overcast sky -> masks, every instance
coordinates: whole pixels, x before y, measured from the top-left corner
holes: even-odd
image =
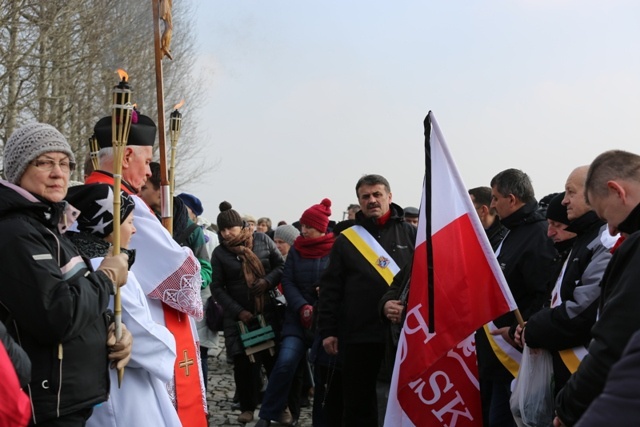
[[[215,222],[219,201],[229,200],[239,212],[293,222],[309,206],[328,196],[333,202],[333,219],[340,220],[347,205],[356,202],[354,186],[361,174],[380,173],[390,180],[394,203],[419,206],[424,172],[423,121],[429,110],[433,110],[467,187],[486,185],[497,172],[514,166],[530,175],[538,198],[563,188],[566,177],[574,167],[588,163],[601,152],[614,147],[640,153],[640,3],[633,1],[548,0],[510,1],[376,1],[208,0],[198,4],[198,41],[207,103],[201,107],[201,135],[207,146],[203,153],[213,169],[202,184],[185,185],[180,190],[196,193],[205,204],[205,217]]]

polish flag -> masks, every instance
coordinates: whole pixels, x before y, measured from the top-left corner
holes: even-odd
[[[433,114],[430,112],[425,121],[425,146],[427,163],[406,318],[398,346],[384,426],[403,426],[482,426],[482,420],[474,332],[481,326],[505,313],[516,309],[516,305],[488,240]],[[431,246],[431,255],[427,250]]]

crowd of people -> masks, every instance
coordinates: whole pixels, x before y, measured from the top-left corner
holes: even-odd
[[[0,289],[0,424],[11,426],[208,426],[207,392],[208,351],[218,346],[218,335],[222,333],[235,384],[239,423],[298,425],[301,403],[313,393],[312,426],[376,427],[383,425],[397,346],[406,311],[420,210],[394,204],[390,184],[381,174],[362,175],[355,184],[357,203],[349,206],[344,221],[331,222],[332,202],[328,197],[304,209],[293,224],[240,214],[228,201],[220,203],[215,225],[204,219],[202,203],[195,195],[182,193],[174,197],[171,233],[162,224],[160,165],[152,161],[156,127],[151,119],[136,112],[122,160],[113,157],[111,117],[98,120],[93,131],[100,147],[97,169],[85,162],[85,182],[69,187],[77,161],[64,135],[48,124],[32,123],[19,129],[5,142],[3,161],[4,180],[0,181],[0,275],[5,279]],[[632,425],[637,413],[639,369],[635,363],[640,345],[639,286],[635,286],[640,250],[640,156],[625,151],[607,151],[588,165],[576,167],[554,193],[537,201],[529,176],[521,170],[507,169],[488,180],[489,186],[472,188],[468,192],[524,321],[508,312],[475,332],[483,416],[477,425],[496,427],[516,425],[509,399],[524,347],[552,354],[555,408],[543,416],[556,426]],[[122,188],[114,188],[115,171],[122,167]],[[122,315],[113,303],[116,292],[121,299]]]

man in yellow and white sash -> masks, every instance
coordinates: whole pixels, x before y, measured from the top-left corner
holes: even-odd
[[[378,425],[376,402],[376,381],[383,357],[385,346],[385,327],[378,315],[378,304],[398,270],[411,261],[415,246],[416,228],[403,221],[403,210],[392,202],[392,196],[388,181],[380,175],[365,175],[356,183],[356,192],[361,209],[356,215],[355,225],[342,232],[335,242],[330,255],[329,264],[320,281],[318,330],[323,340],[323,346],[329,355],[341,354],[343,360],[342,373],[344,404],[343,425],[351,427],[363,426],[370,427]]]
[[[529,347],[546,349],[552,352],[554,359],[554,376],[556,393],[564,386],[570,375],[576,371],[581,360],[587,353],[586,349],[591,339],[591,328],[595,322],[600,293],[600,282],[611,257],[610,249],[616,241],[608,233],[606,225],[585,201],[584,187],[588,166],[583,166],[575,169],[569,176],[565,185],[565,193],[562,203],[566,206],[569,225],[565,230],[577,234],[571,250],[556,281],[551,297],[550,307],[537,312],[528,321],[522,334],[523,339]]]

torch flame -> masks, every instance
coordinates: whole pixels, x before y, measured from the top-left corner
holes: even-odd
[[[184,99],[179,102],[179,103],[174,106],[174,110],[177,110],[183,106],[185,102],[185,100]]]
[[[119,68],[118,70],[117,68],[117,72],[121,80],[128,81],[128,73],[124,70]]]

